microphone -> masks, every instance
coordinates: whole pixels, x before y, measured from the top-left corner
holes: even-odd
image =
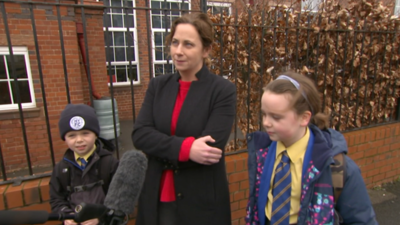
[[[104,204],[107,208],[115,210],[120,211],[128,215],[133,213],[135,205],[139,197],[145,179],[145,175],[147,168],[147,159],[145,155],[141,151],[133,150],[125,152],[120,161],[116,172],[111,181],[108,192],[105,198]]]
[[[42,224],[46,223],[48,221],[62,221],[68,219],[72,219],[76,222],[83,222],[90,219],[99,218],[105,222],[104,225],[122,224],[129,214],[133,213],[134,207],[140,194],[145,177],[145,173],[147,169],[147,158],[142,152],[135,150],[125,152],[120,161],[119,165],[113,177],[109,187],[108,192],[105,198],[104,205],[96,204],[88,204],[82,203],[75,208],[75,214],[49,213],[47,211],[35,210],[31,211],[17,210],[6,210],[0,211],[0,225]]]
[[[43,224],[49,221],[61,221],[69,219],[73,220],[78,223],[83,222],[87,220],[95,218],[99,218],[106,215],[108,209],[104,205],[87,204],[87,205],[83,203],[77,206],[77,208],[81,213],[70,214],[58,213],[49,213],[44,210],[4,210],[0,211],[0,225],[9,225],[32,224]]]
[[[50,220],[59,220],[59,221],[67,219],[74,219],[75,217],[74,215],[70,214],[55,214],[57,213],[50,214],[46,211],[42,210],[34,210],[30,211],[24,210],[3,210],[1,211],[0,212],[0,225],[9,225],[32,224],[41,224],[45,223]]]
[[[134,207],[139,197],[145,179],[145,175],[147,168],[147,158],[142,152],[135,150],[131,150],[124,153],[119,163],[119,165],[113,177],[104,201],[104,205],[88,204],[83,203],[77,206],[76,211],[76,220],[84,221],[88,218],[100,218],[107,225],[116,225],[123,224],[129,215],[134,212]]]

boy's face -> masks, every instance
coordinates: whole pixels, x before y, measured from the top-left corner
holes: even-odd
[[[303,115],[297,115],[295,111],[290,108],[290,99],[289,95],[285,94],[276,94],[269,91],[265,91],[263,95],[261,101],[261,108],[263,116],[263,126],[270,137],[272,141],[281,141],[287,148],[291,145],[296,142],[305,135],[306,127],[309,121],[309,118],[306,113]]]
[[[93,148],[95,141],[97,138],[95,133],[89,130],[80,130],[76,131],[71,131],[65,134],[65,142],[70,149],[79,155],[82,156],[88,153]]]

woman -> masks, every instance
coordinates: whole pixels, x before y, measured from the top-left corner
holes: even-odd
[[[148,155],[148,168],[138,207],[137,225],[224,225],[231,224],[229,191],[223,155],[223,151],[229,137],[235,115],[236,95],[235,85],[225,79],[210,72],[205,64],[210,52],[213,39],[213,30],[212,23],[206,14],[200,13],[193,13],[182,16],[173,22],[170,35],[166,38],[166,43],[170,48],[170,54],[177,72],[157,77],[151,80],[140,112],[134,126],[132,137],[135,147]]]

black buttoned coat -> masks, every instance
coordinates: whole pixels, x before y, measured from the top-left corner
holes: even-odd
[[[132,137],[134,145],[137,149],[142,150],[148,157],[148,167],[144,184],[140,197],[136,225],[158,225],[158,214],[157,210],[160,194],[159,188],[161,176],[164,170],[173,168],[178,216],[178,225],[231,225],[230,200],[224,157],[217,163],[212,165],[202,165],[190,160],[186,162],[179,162],[178,158],[182,142],[188,137],[193,137],[197,138],[209,135],[213,137],[217,142],[208,144],[224,150],[231,131],[235,115],[236,101],[236,88],[232,82],[212,73],[204,66],[196,75],[198,81],[193,81],[180,112],[176,127],[175,135],[171,137],[171,121],[175,103],[179,89],[179,73],[160,76],[152,79],[149,84],[143,104],[134,126]]]

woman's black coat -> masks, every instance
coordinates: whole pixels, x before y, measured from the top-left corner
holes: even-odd
[[[134,146],[148,155],[148,167],[144,184],[139,201],[137,220],[136,225],[157,225],[160,179],[164,169],[174,169],[174,179],[178,212],[178,225],[231,225],[230,200],[224,157],[217,163],[209,166],[196,163],[190,160],[186,162],[177,162],[181,146],[185,138],[191,136],[197,138],[209,135],[217,141],[208,145],[224,150],[226,144],[230,135],[235,115],[236,101],[236,90],[233,83],[219,76],[213,74],[204,66],[196,75],[198,81],[193,81],[179,114],[175,135],[171,137],[171,120],[174,107],[179,88],[179,73],[164,75],[151,79],[141,110],[134,126],[132,137]]]

